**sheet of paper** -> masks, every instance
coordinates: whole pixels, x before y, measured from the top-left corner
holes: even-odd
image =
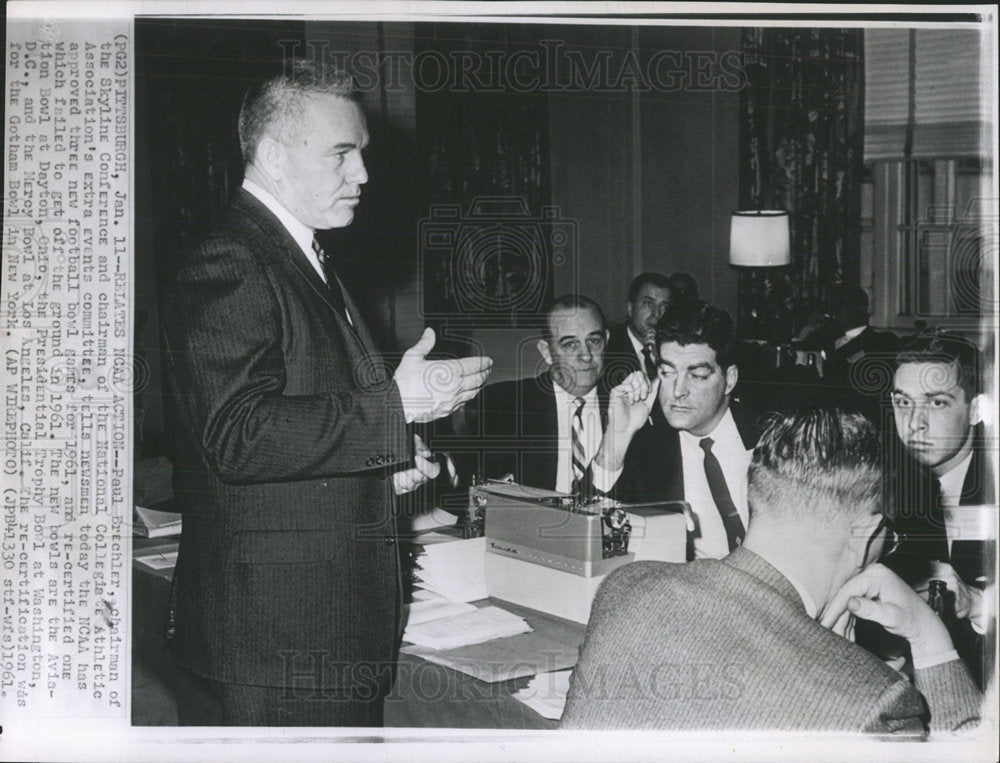
[[[133,559],[137,562],[155,570],[171,569],[176,566],[178,551],[174,550],[169,552],[163,553],[157,552],[147,556],[140,556],[136,555]]]
[[[516,699],[539,713],[542,717],[553,720],[560,719],[564,710],[569,687],[572,670],[561,670],[553,672],[539,674],[529,682],[528,686],[511,695]]]
[[[458,647],[516,635],[532,630],[527,622],[521,617],[495,606],[489,606],[408,626],[405,639],[417,645],[439,650]]]
[[[469,603],[452,602],[440,600],[434,600],[416,601],[409,605],[407,627],[443,617],[447,617],[466,612],[474,611],[476,607]],[[405,635],[403,640],[408,640]]]
[[[459,602],[471,602],[486,598],[488,594],[485,575],[485,537],[439,543],[426,546],[417,558],[417,569],[416,574],[420,587],[434,592],[452,601]]]

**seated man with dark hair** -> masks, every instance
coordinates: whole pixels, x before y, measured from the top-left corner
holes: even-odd
[[[756,413],[730,400],[739,376],[735,356],[735,329],[729,314],[712,306],[671,305],[662,316],[656,331],[658,378],[650,382],[642,372],[633,373],[609,393],[608,424],[593,466],[594,487],[626,502],[685,501],[691,506],[693,527],[688,536],[688,557],[723,557],[741,543],[749,517],[745,490],[746,470],[757,434]]]
[[[899,510],[909,538],[889,563],[922,592],[926,592],[930,578],[946,581],[957,618],[951,625],[952,637],[981,687],[992,672],[992,653],[982,635],[992,626],[987,604],[992,597],[983,592],[993,586],[995,544],[985,541],[991,521],[977,506],[996,503],[991,465],[996,463],[996,446],[988,444],[982,421],[984,399],[981,394],[980,352],[973,344],[954,334],[928,331],[908,341],[896,355],[892,399],[896,437],[904,452],[892,459],[894,486],[901,503]]]
[[[873,425],[860,415],[820,409],[775,418],[757,445],[749,471],[749,500],[753,515],[743,546],[724,559],[702,559],[686,564],[637,562],[615,570],[599,588],[562,720],[562,728],[758,729],[922,733],[926,715],[932,731],[968,728],[977,724],[981,696],[955,652],[946,628],[920,596],[876,559],[892,544],[880,507],[881,479],[879,441]],[[842,636],[851,615],[873,620],[909,641],[915,664],[915,683]]]
[[[673,298],[668,278],[664,274],[653,272],[643,272],[631,281],[628,292],[627,311],[628,320],[610,328],[605,355],[604,377],[601,385],[608,390],[620,383],[630,373],[637,370],[644,371],[651,378],[656,375],[656,365],[654,341],[656,324]]]

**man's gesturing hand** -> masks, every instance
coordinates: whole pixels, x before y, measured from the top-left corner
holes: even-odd
[[[605,470],[616,471],[622,468],[628,447],[635,433],[644,425],[656,400],[660,382],[658,377],[651,383],[642,371],[634,371],[622,383],[613,388],[609,394],[608,415],[608,426],[594,461]]]
[[[846,582],[830,601],[822,614],[821,624],[830,629],[846,610],[858,617],[879,623],[890,633],[906,639],[910,644],[915,663],[947,652],[954,648],[947,629],[934,612],[913,589],[882,564],[873,564]]]
[[[658,377],[651,382],[642,371],[635,371],[625,378],[622,383],[612,389],[609,395],[608,414],[609,428],[616,433],[630,437],[644,425],[657,398],[660,381]]]
[[[435,334],[432,328],[426,328],[419,341],[405,353],[394,375],[394,379],[399,389],[407,423],[432,421],[447,416],[460,406],[477,395],[489,375],[493,362],[491,358],[480,356],[449,360],[427,360],[426,357],[435,344]]]

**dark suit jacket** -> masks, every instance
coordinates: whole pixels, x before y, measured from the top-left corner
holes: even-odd
[[[900,529],[905,533],[905,540],[897,551],[885,560],[886,564],[909,583],[916,584],[927,579],[931,574],[933,561],[949,562],[965,583],[972,586],[981,575],[986,575],[989,582],[993,579],[995,544],[956,541],[949,551],[938,481],[929,470],[916,463],[904,452],[893,427],[890,435],[895,438],[895,457],[890,465],[891,495]],[[994,504],[995,500],[990,465],[996,449],[991,449],[981,424],[974,429],[972,458],[964,479],[960,505]],[[993,671],[992,637],[985,640],[976,633],[966,619],[948,623],[957,650],[968,665],[978,685],[983,687]],[[873,633],[863,635],[878,651],[880,644],[890,640],[872,626]]]
[[[622,472],[611,493],[618,500],[625,502],[673,501],[684,500],[683,465],[678,431],[668,424],[658,404],[653,406],[650,422],[636,433],[627,450]],[[754,448],[761,432],[757,411],[731,400],[730,409],[744,445],[748,449]]]
[[[209,238],[181,261],[165,295],[164,318],[169,380],[179,441],[175,458],[175,494],[184,519],[176,577],[176,639],[182,664],[199,674],[219,681],[277,687],[287,685],[289,671],[309,671],[323,660],[325,686],[372,685],[364,664],[390,665],[395,653],[399,613],[397,552],[394,546],[393,489],[385,468],[409,459],[409,440],[398,390],[380,363],[377,351],[353,302],[346,300],[356,329],[330,304],[328,288],[277,219],[257,200],[241,188]]]
[[[931,730],[955,729],[976,724],[981,697],[958,660],[916,672],[915,683],[849,641],[825,628],[807,614],[803,603],[790,581],[758,555],[742,547],[722,560],[698,560],[685,565],[638,561],[615,570],[598,588],[586,636],[572,679],[561,727],[581,729],[643,729],[812,730],[920,734],[923,730],[922,715],[929,706]]]
[[[604,355],[604,369],[602,375],[601,388],[605,393],[610,391],[613,387],[622,382],[626,376],[637,370],[643,370],[640,364],[628,335],[627,322],[613,326],[609,330],[609,336]]]
[[[456,463],[461,484],[468,485],[477,468],[481,469],[484,477],[496,479],[511,472],[518,483],[553,490],[556,485],[558,462],[558,415],[551,373],[545,372],[539,376],[487,385],[474,403],[470,404],[469,431],[458,440],[447,447]],[[598,386],[598,398],[602,422],[606,413],[607,397]]]

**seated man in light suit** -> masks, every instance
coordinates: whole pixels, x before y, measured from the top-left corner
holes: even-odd
[[[609,394],[608,427],[593,466],[594,487],[626,502],[685,501],[691,506],[693,527],[689,528],[688,558],[724,556],[741,543],[749,517],[746,500],[745,475],[757,434],[755,412],[730,401],[739,376],[734,357],[735,333],[730,315],[710,305],[669,306],[656,328],[659,377],[651,383],[641,371],[632,374]]]
[[[606,398],[599,390],[607,334],[603,312],[596,302],[582,295],[569,294],[554,300],[547,313],[544,335],[537,343],[537,348],[548,369],[538,376],[502,382],[484,388],[482,397],[469,408],[470,431],[459,440],[462,445],[449,448],[457,470],[459,485],[467,485],[477,471],[487,478],[499,478],[511,473],[520,484],[568,493],[588,490],[590,463],[601,441]],[[446,444],[437,441],[436,447],[447,448]]]
[[[743,546],[724,559],[704,559],[685,564],[638,562],[616,569],[599,588],[562,720],[562,728],[720,729],[801,731],[810,730],[921,734],[927,714],[932,732],[976,726],[982,697],[954,650],[946,628],[919,595],[885,566],[874,563],[892,542],[882,511],[879,442],[875,429],[862,415],[820,409],[776,418],[756,446],[749,472],[749,500],[754,514]],[[842,636],[852,615],[878,622],[910,642],[916,668],[914,682]]]

